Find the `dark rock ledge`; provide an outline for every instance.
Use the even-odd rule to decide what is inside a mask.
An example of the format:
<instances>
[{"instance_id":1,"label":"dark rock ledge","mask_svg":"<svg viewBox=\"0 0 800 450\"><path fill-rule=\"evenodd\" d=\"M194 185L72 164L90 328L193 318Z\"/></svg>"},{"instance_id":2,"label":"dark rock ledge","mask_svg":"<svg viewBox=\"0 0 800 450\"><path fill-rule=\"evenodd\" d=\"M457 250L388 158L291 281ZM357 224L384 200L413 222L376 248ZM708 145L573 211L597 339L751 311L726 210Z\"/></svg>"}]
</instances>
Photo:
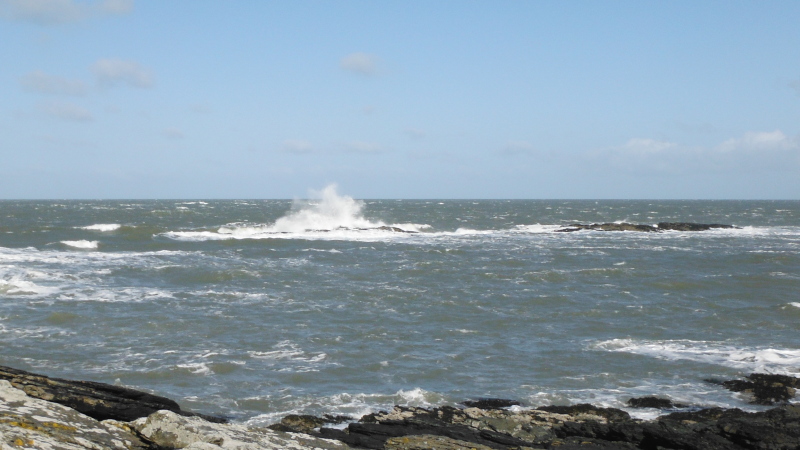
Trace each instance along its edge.
<instances>
[{"instance_id":1,"label":"dark rock ledge","mask_svg":"<svg viewBox=\"0 0 800 450\"><path fill-rule=\"evenodd\" d=\"M645 450L800 450L800 405L788 403L800 382L799 378L764 374L751 374L745 380L709 381L752 397L757 403L779 403L777 407L763 412L749 413L738 409L702 408L676 404L666 398L648 397L630 399L629 406L657 408L670 413L649 421L634 419L625 411L586 404L534 408L509 408L520 404L512 400L484 399L463 402L459 407L445 406L432 409L396 406L392 411L369 414L354 423L351 417L326 415L322 417L290 415L277 424L264 428L225 423L216 418L181 411L173 400L107 384L56 379L0 366L0 449L24 448L77 450L90 449L126 449L155 450L184 448L192 450L234 449L346 449L351 448L408 450L525 449L584 450L640 449ZM128 419L97 419L92 417L108 417L113 403L123 405L119 409ZM345 430L326 428L327 424L349 422ZM102 408L86 409L91 404L101 404Z\"/></svg>"},{"instance_id":2,"label":"dark rock ledge","mask_svg":"<svg viewBox=\"0 0 800 450\"><path fill-rule=\"evenodd\" d=\"M179 404L170 399L123 387L90 381L75 381L49 377L3 366L0 366L0 380L8 380L13 387L20 389L31 397L64 405L99 421L110 419L120 421L131 421L141 417L145 417L160 410L167 410L183 416L199 416L211 422L224 423L226 419L181 410Z\"/></svg>"},{"instance_id":3,"label":"dark rock ledge","mask_svg":"<svg viewBox=\"0 0 800 450\"><path fill-rule=\"evenodd\" d=\"M738 227L722 224L706 224L683 222L660 222L655 226L643 224L635 224L623 222L621 223L598 223L586 224L574 223L554 231L557 232L574 232L584 230L607 231L627 231L650 232L675 231L706 231L712 229L738 229Z\"/></svg>"}]
</instances>

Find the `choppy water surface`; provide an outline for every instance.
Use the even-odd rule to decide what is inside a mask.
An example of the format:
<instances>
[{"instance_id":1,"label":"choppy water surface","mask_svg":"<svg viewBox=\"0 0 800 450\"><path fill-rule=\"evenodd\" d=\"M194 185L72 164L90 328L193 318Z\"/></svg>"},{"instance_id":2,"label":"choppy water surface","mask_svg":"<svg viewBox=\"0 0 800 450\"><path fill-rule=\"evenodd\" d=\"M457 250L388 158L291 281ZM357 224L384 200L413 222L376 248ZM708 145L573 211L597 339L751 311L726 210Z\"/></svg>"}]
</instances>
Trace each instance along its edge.
<instances>
[{"instance_id":1,"label":"choppy water surface","mask_svg":"<svg viewBox=\"0 0 800 450\"><path fill-rule=\"evenodd\" d=\"M0 364L62 377L119 383L176 398L185 408L230 416L236 420L267 424L290 412L360 414L394 404L436 405L487 396L519 399L531 406L585 402L620 407L632 396L659 394L687 403L754 408L735 394L703 381L759 371L800 375L800 201L355 201L328 188L317 201L0 201ZM556 234L560 224L612 221L647 223L678 221L734 224L742 229L659 233L581 231ZM375 228L391 225L416 234Z\"/></svg>"}]
</instances>

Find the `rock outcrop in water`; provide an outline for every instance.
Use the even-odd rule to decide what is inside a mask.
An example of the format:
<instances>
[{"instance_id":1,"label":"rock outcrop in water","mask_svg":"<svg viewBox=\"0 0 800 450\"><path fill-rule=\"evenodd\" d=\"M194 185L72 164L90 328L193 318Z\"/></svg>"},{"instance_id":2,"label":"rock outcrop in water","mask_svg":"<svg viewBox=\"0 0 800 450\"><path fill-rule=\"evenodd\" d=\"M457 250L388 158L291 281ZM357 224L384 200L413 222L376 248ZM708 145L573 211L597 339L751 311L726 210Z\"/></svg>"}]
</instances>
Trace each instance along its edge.
<instances>
[{"instance_id":1,"label":"rock outcrop in water","mask_svg":"<svg viewBox=\"0 0 800 450\"><path fill-rule=\"evenodd\" d=\"M748 380L731 380L720 382L709 380L713 383L717 383L730 390L736 392L742 392L753 397L752 403L764 405L772 405L778 403L784 403L795 397L797 388L800 388L800 379L790 376L774 374L761 374L755 373L746 377Z\"/></svg>"},{"instance_id":2,"label":"rock outcrop in water","mask_svg":"<svg viewBox=\"0 0 800 450\"><path fill-rule=\"evenodd\" d=\"M514 408L519 402L500 399L482 399L464 402L461 408L446 406L432 409L396 406L392 411L369 414L342 430L326 428L326 424L352 420L342 416L312 416L290 415L274 426L263 428L209 421L198 415L187 415L180 411L160 410L128 422L109 420L99 421L55 401L56 396L43 388L49 384L85 387L86 383L49 378L3 367L4 378L12 374L17 383L0 378L0 449L23 448L76 450L91 449L165 450L182 448L195 450L246 449L345 450L349 448L411 450L521 449L590 450L634 449L651 450L800 450L800 405L785 403L800 385L800 379L781 375L753 374L744 379L718 383L737 391L751 393L758 402L777 401L785 404L767 411L750 413L735 409L710 408L700 409L673 404L669 399L650 397L630 399L629 406L668 409L687 408L649 421L634 419L626 412L615 408L600 408L588 404L540 407L536 409ZM138 393L147 405L154 404L150 394ZM28 391L43 397L53 396L52 402L33 397ZM159 400L168 406L176 402Z\"/></svg>"},{"instance_id":3,"label":"rock outcrop in water","mask_svg":"<svg viewBox=\"0 0 800 450\"><path fill-rule=\"evenodd\" d=\"M733 229L738 228L731 225L717 224L705 224L681 222L660 222L655 226L643 224L622 223L601 223L583 224L577 223L568 225L563 228L555 230L557 232L572 232L584 230L607 231L627 231L650 232L673 231L706 231L712 229Z\"/></svg>"}]
</instances>

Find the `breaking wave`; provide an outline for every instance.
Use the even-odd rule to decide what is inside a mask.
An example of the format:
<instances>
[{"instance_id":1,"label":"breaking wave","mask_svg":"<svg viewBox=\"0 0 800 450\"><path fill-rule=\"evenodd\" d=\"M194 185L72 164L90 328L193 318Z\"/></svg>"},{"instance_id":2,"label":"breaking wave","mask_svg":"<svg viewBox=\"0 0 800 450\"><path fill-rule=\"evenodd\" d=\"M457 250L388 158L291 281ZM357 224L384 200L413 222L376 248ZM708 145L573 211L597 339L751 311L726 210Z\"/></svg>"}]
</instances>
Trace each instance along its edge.
<instances>
[{"instance_id":1,"label":"breaking wave","mask_svg":"<svg viewBox=\"0 0 800 450\"><path fill-rule=\"evenodd\" d=\"M69 247L80 249L98 249L99 241L78 240L76 241L61 241L61 243Z\"/></svg>"},{"instance_id":2,"label":"breaking wave","mask_svg":"<svg viewBox=\"0 0 800 450\"><path fill-rule=\"evenodd\" d=\"M686 360L722 366L750 372L761 372L781 374L796 376L800 375L800 349L750 348L739 348L725 343L709 341L675 340L656 341L625 339L614 339L597 343L592 346L594 349L635 354L666 360Z\"/></svg>"},{"instance_id":3,"label":"breaking wave","mask_svg":"<svg viewBox=\"0 0 800 450\"><path fill-rule=\"evenodd\" d=\"M76 227L76 228L93 231L106 232L115 231L122 227L120 224L94 224L88 226L80 227Z\"/></svg>"},{"instance_id":4,"label":"breaking wave","mask_svg":"<svg viewBox=\"0 0 800 450\"><path fill-rule=\"evenodd\" d=\"M233 223L222 226L215 231L172 231L161 234L166 237L177 240L192 241L239 239L299 238L312 239L335 239L378 238L396 234L417 233L430 226L419 224L395 224L389 225L379 220L375 221L365 218L363 212L364 202L345 195L337 194L337 185L333 184L313 193L316 200L307 201L295 200L290 211L272 224L264 224L258 225L242 223Z\"/></svg>"}]
</instances>

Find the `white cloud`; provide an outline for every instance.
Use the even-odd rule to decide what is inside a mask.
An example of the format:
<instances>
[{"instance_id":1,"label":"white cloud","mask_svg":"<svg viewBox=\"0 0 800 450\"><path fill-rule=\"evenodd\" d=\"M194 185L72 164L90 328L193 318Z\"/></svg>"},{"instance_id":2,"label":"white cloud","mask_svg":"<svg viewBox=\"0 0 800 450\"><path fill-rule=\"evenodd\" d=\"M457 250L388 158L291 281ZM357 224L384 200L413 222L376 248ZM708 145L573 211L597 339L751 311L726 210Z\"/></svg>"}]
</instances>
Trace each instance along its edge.
<instances>
[{"instance_id":1,"label":"white cloud","mask_svg":"<svg viewBox=\"0 0 800 450\"><path fill-rule=\"evenodd\" d=\"M638 173L665 173L750 171L759 170L783 170L800 165L800 141L789 137L779 130L768 132L748 132L738 138L731 138L713 147L680 145L676 143L642 138L631 139L624 145L591 152L590 160L599 167L606 166Z\"/></svg>"},{"instance_id":2,"label":"white cloud","mask_svg":"<svg viewBox=\"0 0 800 450\"><path fill-rule=\"evenodd\" d=\"M669 142L653 140L654 139L636 138L631 138L626 144L619 148L623 153L641 155L649 155L658 154L667 150L677 147L677 144Z\"/></svg>"},{"instance_id":3,"label":"white cloud","mask_svg":"<svg viewBox=\"0 0 800 450\"><path fill-rule=\"evenodd\" d=\"M788 150L797 147L797 142L789 139L784 133L779 130L771 132L747 132L743 137L735 139L730 139L719 145L716 149L721 152L727 153L738 152L745 152L749 153Z\"/></svg>"},{"instance_id":4,"label":"white cloud","mask_svg":"<svg viewBox=\"0 0 800 450\"><path fill-rule=\"evenodd\" d=\"M40 110L49 116L68 121L81 122L86 122L94 120L91 112L81 107L71 103L63 102L53 102L40 106Z\"/></svg>"},{"instance_id":5,"label":"white cloud","mask_svg":"<svg viewBox=\"0 0 800 450\"><path fill-rule=\"evenodd\" d=\"M361 52L356 52L343 57L340 61L340 67L345 70L362 75L373 76L378 74L378 69L379 59L373 55Z\"/></svg>"},{"instance_id":6,"label":"white cloud","mask_svg":"<svg viewBox=\"0 0 800 450\"><path fill-rule=\"evenodd\" d=\"M309 141L303 140L294 140L290 139L286 140L282 143L282 149L287 152L300 154L309 153L313 151L313 146Z\"/></svg>"},{"instance_id":7,"label":"white cloud","mask_svg":"<svg viewBox=\"0 0 800 450\"><path fill-rule=\"evenodd\" d=\"M133 10L133 0L106 0L99 2L88 3L71 0L0 0L0 16L10 20L34 23L40 25L54 25L84 20L94 16L127 14Z\"/></svg>"},{"instance_id":8,"label":"white cloud","mask_svg":"<svg viewBox=\"0 0 800 450\"><path fill-rule=\"evenodd\" d=\"M381 153L385 150L384 147L379 144L371 142L354 141L346 144L345 146L345 150L356 153L373 154Z\"/></svg>"},{"instance_id":9,"label":"white cloud","mask_svg":"<svg viewBox=\"0 0 800 450\"><path fill-rule=\"evenodd\" d=\"M110 86L122 82L134 87L143 88L151 88L155 83L154 77L151 71L143 67L139 63L130 60L110 59L101 59L94 63L91 68L97 79L98 83L104 86Z\"/></svg>"},{"instance_id":10,"label":"white cloud","mask_svg":"<svg viewBox=\"0 0 800 450\"><path fill-rule=\"evenodd\" d=\"M21 77L20 82L23 88L29 91L47 94L66 95L80 96L86 95L87 91L86 87L82 81L78 80L72 80L52 75L47 74L41 71L33 71Z\"/></svg>"},{"instance_id":11,"label":"white cloud","mask_svg":"<svg viewBox=\"0 0 800 450\"><path fill-rule=\"evenodd\" d=\"M171 127L163 130L162 133L163 136L169 139L181 139L185 137L185 135L182 130L178 129L178 128Z\"/></svg>"}]
</instances>

